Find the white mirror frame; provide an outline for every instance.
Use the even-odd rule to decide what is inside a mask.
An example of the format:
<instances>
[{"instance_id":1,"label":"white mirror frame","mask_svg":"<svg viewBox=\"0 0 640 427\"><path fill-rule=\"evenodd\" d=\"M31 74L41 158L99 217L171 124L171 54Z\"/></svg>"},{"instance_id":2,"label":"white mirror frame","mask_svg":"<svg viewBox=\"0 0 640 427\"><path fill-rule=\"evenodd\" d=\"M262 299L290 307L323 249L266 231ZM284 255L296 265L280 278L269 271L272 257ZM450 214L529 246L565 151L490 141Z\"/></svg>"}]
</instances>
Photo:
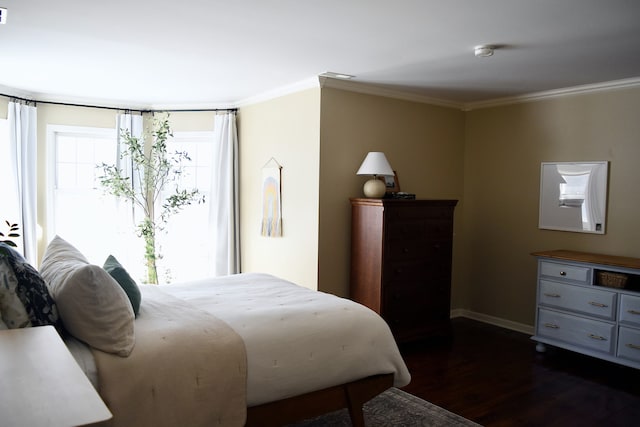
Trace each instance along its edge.
<instances>
[{"instance_id":1,"label":"white mirror frame","mask_svg":"<svg viewBox=\"0 0 640 427\"><path fill-rule=\"evenodd\" d=\"M540 201L539 216L539 228L544 229L601 234L605 233L607 193L608 167L608 161L596 161L594 162L542 162L541 167Z\"/></svg>"}]
</instances>

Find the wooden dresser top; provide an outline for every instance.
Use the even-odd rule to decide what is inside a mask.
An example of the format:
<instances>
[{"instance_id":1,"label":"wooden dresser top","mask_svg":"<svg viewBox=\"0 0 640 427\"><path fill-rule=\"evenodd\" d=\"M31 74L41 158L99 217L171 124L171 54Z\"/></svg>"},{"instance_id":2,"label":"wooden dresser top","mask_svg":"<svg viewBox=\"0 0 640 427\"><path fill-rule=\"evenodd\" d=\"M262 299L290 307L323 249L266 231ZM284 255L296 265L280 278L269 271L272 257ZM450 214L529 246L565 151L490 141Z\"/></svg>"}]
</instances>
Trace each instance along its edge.
<instances>
[{"instance_id":1,"label":"wooden dresser top","mask_svg":"<svg viewBox=\"0 0 640 427\"><path fill-rule=\"evenodd\" d=\"M458 200L446 199L408 199L378 198L350 198L351 204L360 206L364 205L377 206L400 206L404 205L411 206L421 205L426 206L456 206Z\"/></svg>"},{"instance_id":2,"label":"wooden dresser top","mask_svg":"<svg viewBox=\"0 0 640 427\"><path fill-rule=\"evenodd\" d=\"M591 253L569 250L552 250L548 251L543 251L533 252L531 255L538 257L542 257L581 262L614 266L636 269L640 269L640 259L636 258Z\"/></svg>"}]
</instances>

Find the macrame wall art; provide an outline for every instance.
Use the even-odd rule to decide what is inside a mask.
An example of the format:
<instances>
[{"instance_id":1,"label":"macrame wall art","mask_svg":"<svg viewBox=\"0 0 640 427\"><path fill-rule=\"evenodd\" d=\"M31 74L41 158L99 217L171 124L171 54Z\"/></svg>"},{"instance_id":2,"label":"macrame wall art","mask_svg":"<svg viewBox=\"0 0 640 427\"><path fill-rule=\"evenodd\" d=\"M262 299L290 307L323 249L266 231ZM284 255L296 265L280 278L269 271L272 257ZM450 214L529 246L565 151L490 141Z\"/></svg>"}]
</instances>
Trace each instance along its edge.
<instances>
[{"instance_id":1,"label":"macrame wall art","mask_svg":"<svg viewBox=\"0 0 640 427\"><path fill-rule=\"evenodd\" d=\"M273 157L262 167L262 214L261 235L268 237L282 237L282 217L281 186L281 171L282 167Z\"/></svg>"}]
</instances>

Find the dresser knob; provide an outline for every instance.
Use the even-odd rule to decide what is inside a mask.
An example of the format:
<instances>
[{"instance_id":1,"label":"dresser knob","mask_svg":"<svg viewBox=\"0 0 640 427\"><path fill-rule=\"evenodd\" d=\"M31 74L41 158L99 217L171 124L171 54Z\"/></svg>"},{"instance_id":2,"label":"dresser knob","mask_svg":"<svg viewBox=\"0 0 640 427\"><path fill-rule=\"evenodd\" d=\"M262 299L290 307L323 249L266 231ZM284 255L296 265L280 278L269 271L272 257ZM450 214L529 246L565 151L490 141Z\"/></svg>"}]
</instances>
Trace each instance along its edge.
<instances>
[{"instance_id":1,"label":"dresser knob","mask_svg":"<svg viewBox=\"0 0 640 427\"><path fill-rule=\"evenodd\" d=\"M560 276L566 276L566 272L564 271L562 271L558 274L560 274Z\"/></svg>"}]
</instances>

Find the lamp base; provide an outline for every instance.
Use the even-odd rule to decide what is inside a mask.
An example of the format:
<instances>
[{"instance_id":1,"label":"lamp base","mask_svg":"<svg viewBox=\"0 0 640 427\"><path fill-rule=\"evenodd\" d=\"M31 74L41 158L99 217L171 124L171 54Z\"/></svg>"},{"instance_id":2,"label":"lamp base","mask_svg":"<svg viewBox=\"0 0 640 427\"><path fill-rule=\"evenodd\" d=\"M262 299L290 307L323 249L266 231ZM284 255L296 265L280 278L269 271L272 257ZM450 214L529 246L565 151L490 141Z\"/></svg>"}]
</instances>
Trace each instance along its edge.
<instances>
[{"instance_id":1,"label":"lamp base","mask_svg":"<svg viewBox=\"0 0 640 427\"><path fill-rule=\"evenodd\" d=\"M365 183L363 189L364 195L368 198L382 198L386 193L386 187L385 182L381 180L376 178L372 178Z\"/></svg>"}]
</instances>

